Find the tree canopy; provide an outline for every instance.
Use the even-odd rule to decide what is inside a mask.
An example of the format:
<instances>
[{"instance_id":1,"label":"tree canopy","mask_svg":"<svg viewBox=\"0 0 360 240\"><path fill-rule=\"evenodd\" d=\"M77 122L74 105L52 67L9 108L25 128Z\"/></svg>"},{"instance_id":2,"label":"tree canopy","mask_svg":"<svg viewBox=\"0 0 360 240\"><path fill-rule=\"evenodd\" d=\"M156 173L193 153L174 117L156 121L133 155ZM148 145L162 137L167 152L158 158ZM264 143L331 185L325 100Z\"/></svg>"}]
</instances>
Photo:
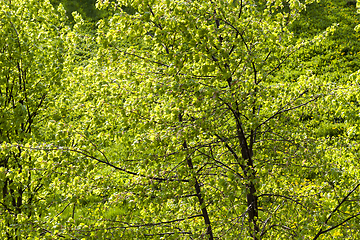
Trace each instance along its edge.
<instances>
[{"instance_id":1,"label":"tree canopy","mask_svg":"<svg viewBox=\"0 0 360 240\"><path fill-rule=\"evenodd\" d=\"M359 234L359 119L359 52L356 4L350 1L331 0L321 1L280 0L178 1L157 0L141 1L98 1L90 6L74 1L34 1L12 0L0 2L0 141L0 237L6 239L247 239L357 239Z\"/></svg>"}]
</instances>

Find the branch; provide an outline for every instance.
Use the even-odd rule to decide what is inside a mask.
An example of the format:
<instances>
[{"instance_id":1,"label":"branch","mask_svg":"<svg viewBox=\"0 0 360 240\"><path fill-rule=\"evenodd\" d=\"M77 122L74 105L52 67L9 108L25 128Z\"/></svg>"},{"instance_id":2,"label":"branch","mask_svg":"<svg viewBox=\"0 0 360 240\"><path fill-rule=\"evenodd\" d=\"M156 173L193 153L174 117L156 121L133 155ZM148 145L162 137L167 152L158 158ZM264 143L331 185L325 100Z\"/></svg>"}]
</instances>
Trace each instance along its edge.
<instances>
[{"instance_id":1,"label":"branch","mask_svg":"<svg viewBox=\"0 0 360 240\"><path fill-rule=\"evenodd\" d=\"M329 228L330 229L324 230L318 233L316 237L315 236L314 240L318 238L319 235L325 233L334 229L342 225L353 218L358 217L356 216L360 216L360 212L346 219L342 222L334 226Z\"/></svg>"},{"instance_id":2,"label":"branch","mask_svg":"<svg viewBox=\"0 0 360 240\"><path fill-rule=\"evenodd\" d=\"M260 238L261 237L268 231L266 230L265 229L265 228L268 222L272 217L274 213L276 213L279 208L280 208L281 204L279 204L271 215L265 220L262 230L260 234Z\"/></svg>"},{"instance_id":3,"label":"branch","mask_svg":"<svg viewBox=\"0 0 360 240\"><path fill-rule=\"evenodd\" d=\"M78 149L65 148L61 147L55 148L48 148L30 147L26 147L22 145L13 145L18 147L25 148L35 150L54 151L66 151L78 153L82 154L84 156L99 162L107 165L117 170L133 175L148 178L153 180L162 181L174 181L185 182L189 182L189 180L183 179L171 179L148 176L134 172L125 169L114 165L111 163L107 161L105 161L91 155L84 150Z\"/></svg>"},{"instance_id":4,"label":"branch","mask_svg":"<svg viewBox=\"0 0 360 240\"><path fill-rule=\"evenodd\" d=\"M160 222L156 223L150 223L146 224L132 225L128 226L130 229L130 227L133 228L133 227L135 228L142 227L153 226L157 226L159 225L173 223L178 222L191 219L194 218L200 217L204 216L201 214L197 214L199 215L194 215L186 218L182 218L169 221Z\"/></svg>"},{"instance_id":5,"label":"branch","mask_svg":"<svg viewBox=\"0 0 360 240\"><path fill-rule=\"evenodd\" d=\"M302 94L291 102L287 104L283 107L281 108L274 114L258 125L255 129L256 130L261 126L263 125L278 115L282 114L282 113L290 111L304 106L313 101L314 101L321 96L320 94L316 96L312 99L302 104L286 109L283 109L288 105L289 105L293 102L298 99L304 94L308 91L306 89Z\"/></svg>"},{"instance_id":6,"label":"branch","mask_svg":"<svg viewBox=\"0 0 360 240\"><path fill-rule=\"evenodd\" d=\"M329 215L324 224L328 224L327 223L333 215L341 206L347 199L360 185L360 183L356 185L343 199L335 208ZM326 230L322 230L322 227L313 239L314 240L315 240L322 234L332 230L340 226L348 221L353 218L359 215L360 215L360 213L357 213L357 214L350 217L346 219L342 222Z\"/></svg>"},{"instance_id":7,"label":"branch","mask_svg":"<svg viewBox=\"0 0 360 240\"><path fill-rule=\"evenodd\" d=\"M200 214L197 214L199 215L195 215L185 218L177 219L169 221L167 221L155 223L140 224L130 225L129 223L118 221L112 221L110 222L116 223L128 225L129 226L115 226L103 228L98 228L86 230L77 230L80 232L92 232L105 230L118 229L138 228L141 227L157 226L159 225L173 223L182 221L198 217L202 217L204 215Z\"/></svg>"},{"instance_id":8,"label":"branch","mask_svg":"<svg viewBox=\"0 0 360 240\"><path fill-rule=\"evenodd\" d=\"M143 235L148 237L151 236L159 236L172 235L176 233L174 232L167 232L169 233L165 233L149 234L145 234ZM175 232L178 234L183 234L192 235L192 232L187 232L183 231L181 232Z\"/></svg>"},{"instance_id":9,"label":"branch","mask_svg":"<svg viewBox=\"0 0 360 240\"><path fill-rule=\"evenodd\" d=\"M262 194L257 197L267 196L271 197L272 196L276 197L280 197L290 200L303 207L307 210L308 210L305 205L304 205L297 200L294 199L290 197L278 194Z\"/></svg>"},{"instance_id":10,"label":"branch","mask_svg":"<svg viewBox=\"0 0 360 240\"><path fill-rule=\"evenodd\" d=\"M126 55L130 55L138 58L144 60L157 64L162 66L169 67L170 67L170 66L160 62L148 59L140 56L136 54L126 52L126 51L121 50L114 46L115 49L120 52L124 53Z\"/></svg>"}]
</instances>

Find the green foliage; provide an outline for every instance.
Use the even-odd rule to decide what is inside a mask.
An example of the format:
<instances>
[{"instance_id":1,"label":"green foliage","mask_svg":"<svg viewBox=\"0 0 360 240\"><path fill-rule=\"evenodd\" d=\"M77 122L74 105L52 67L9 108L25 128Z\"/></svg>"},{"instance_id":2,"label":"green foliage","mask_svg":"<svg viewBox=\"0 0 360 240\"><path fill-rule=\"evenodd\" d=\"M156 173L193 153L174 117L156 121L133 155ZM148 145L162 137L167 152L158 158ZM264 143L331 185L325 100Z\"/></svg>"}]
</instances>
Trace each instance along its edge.
<instances>
[{"instance_id":1,"label":"green foliage","mask_svg":"<svg viewBox=\"0 0 360 240\"><path fill-rule=\"evenodd\" d=\"M109 66L110 76L120 83L118 107L123 127L131 131L124 134L117 144L132 146L123 150L131 161L127 165L127 169L153 176L175 176L179 179L189 179L190 185L179 183L175 185L158 183L159 187L136 188L136 191L152 193L146 203L150 202L154 210L149 223L168 223L160 218L156 221L156 216L165 216L173 220L180 219L179 213L190 217L202 212L202 217L194 223L188 218L175 223L179 230L171 234L193 234L206 235L212 240L213 235L228 238L241 238L261 236L278 239L294 236L314 237L324 214L332 208L321 208L313 203L325 200L311 193L325 191L322 174L327 168L324 153L316 149L324 144L321 137L337 137L344 134L345 125L332 133L327 125L325 130L310 131L313 121L309 121L309 129L297 120L305 112L318 112L322 96L330 95L333 90L318 78L318 73L298 71L296 78L284 79L282 74L287 58L296 50L318 45L327 33L301 43L285 27L294 21L289 13L299 12L294 1L289 8L280 11L276 4L240 6L222 2L215 6L203 2L163 3L142 4L135 2L130 6L138 11L134 14L121 11L110 20L102 22L100 32L106 33L106 38L98 38L99 43L103 45L103 64ZM169 232L168 225L158 224L146 234L154 237L163 232ZM173 209L172 200L185 192L193 196L176 203L185 207ZM229 221L243 218L246 214L251 222L231 225ZM271 231L278 221L292 230ZM289 215L296 210L299 220L288 219ZM309 209L319 216L317 220L307 214ZM136 219L140 219L145 212L141 211ZM308 167L317 169L309 174ZM309 166L305 160L313 158ZM145 166L139 159L147 159ZM272 198L273 205L268 203L268 198ZM275 211L278 218L271 218ZM241 17L234 17L241 11ZM191 209L195 203L199 207ZM301 226L308 226L307 231ZM129 138L136 140L129 142Z\"/></svg>"},{"instance_id":2,"label":"green foliage","mask_svg":"<svg viewBox=\"0 0 360 240\"><path fill-rule=\"evenodd\" d=\"M63 15L54 14L54 10L48 1L2 1L0 5L1 16L0 21L1 36L0 43L0 104L1 108L0 113L0 159L1 185L0 192L1 230L0 237L10 239L20 239L37 235L41 225L40 216L47 213L47 206L54 193L53 189L49 188L57 174L55 173L58 163L55 163L56 156L51 153L40 151L34 151L30 148L30 144L41 143L44 139L42 135L47 133L40 128L47 118L46 108L52 100L51 97L61 84L60 80L62 76L64 63L63 52L65 51L62 37L65 27L62 21Z\"/></svg>"},{"instance_id":3,"label":"green foliage","mask_svg":"<svg viewBox=\"0 0 360 240\"><path fill-rule=\"evenodd\" d=\"M95 10L95 1L11 1L0 2L0 123L0 238L9 239L248 239L357 239L359 234L359 162L359 63L357 57L359 50L356 14L353 4L345 1L254 1L137 1L97 1Z\"/></svg>"},{"instance_id":4,"label":"green foliage","mask_svg":"<svg viewBox=\"0 0 360 240\"><path fill-rule=\"evenodd\" d=\"M105 12L97 9L95 6L96 0L50 0L51 4L55 6L56 7L60 5L60 4L63 5L64 9L66 9L66 14L72 24L76 21L75 20L72 14L73 12L77 12L81 14L85 19L91 22L95 22L104 17L105 17Z\"/></svg>"}]
</instances>

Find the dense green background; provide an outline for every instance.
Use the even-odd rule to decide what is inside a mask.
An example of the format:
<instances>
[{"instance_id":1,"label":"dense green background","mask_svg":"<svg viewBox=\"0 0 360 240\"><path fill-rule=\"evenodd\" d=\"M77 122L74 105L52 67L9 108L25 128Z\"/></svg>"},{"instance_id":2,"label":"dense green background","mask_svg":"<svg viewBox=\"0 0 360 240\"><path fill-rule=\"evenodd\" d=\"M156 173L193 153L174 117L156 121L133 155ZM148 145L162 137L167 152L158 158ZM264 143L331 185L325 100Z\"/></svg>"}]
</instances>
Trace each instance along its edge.
<instances>
[{"instance_id":1,"label":"dense green background","mask_svg":"<svg viewBox=\"0 0 360 240\"><path fill-rule=\"evenodd\" d=\"M241 1L218 1L216 5L203 1L99 1L96 9L96 1L45 0L35 1L11 0L0 3L0 239L298 239L356 239L360 237L359 169L360 111L359 75L360 35L356 30L359 22L355 1L327 0L309 2L305 9L300 7L304 1L249 1L238 18Z\"/></svg>"}]
</instances>

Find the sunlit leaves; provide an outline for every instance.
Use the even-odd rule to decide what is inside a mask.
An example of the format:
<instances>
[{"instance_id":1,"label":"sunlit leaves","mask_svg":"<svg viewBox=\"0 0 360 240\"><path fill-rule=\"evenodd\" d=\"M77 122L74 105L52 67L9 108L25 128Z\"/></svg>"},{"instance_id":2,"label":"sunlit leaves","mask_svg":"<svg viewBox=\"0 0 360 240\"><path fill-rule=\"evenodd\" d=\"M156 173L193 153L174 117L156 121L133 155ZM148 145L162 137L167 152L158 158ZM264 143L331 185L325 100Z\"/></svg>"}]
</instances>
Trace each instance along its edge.
<instances>
[{"instance_id":1,"label":"sunlit leaves","mask_svg":"<svg viewBox=\"0 0 360 240\"><path fill-rule=\"evenodd\" d=\"M43 110L47 107L51 90L55 90L59 85L59 80L62 74L64 45L61 36L64 25L59 19L61 16L56 15L53 8L48 1L2 1L0 5L1 11L1 28L4 34L1 34L1 62L0 86L1 106L0 114L1 118L0 133L1 144L0 165L2 170L1 205L2 218L1 237L18 236L19 238L36 235L33 229L37 229L39 216L46 214L47 198L54 193L53 189L43 192L42 187L50 185L52 172L58 164L44 152L30 150L30 146L44 139L42 135L47 133L41 130L40 119L44 122L45 114Z\"/></svg>"},{"instance_id":2,"label":"sunlit leaves","mask_svg":"<svg viewBox=\"0 0 360 240\"><path fill-rule=\"evenodd\" d=\"M2 3L1 27L0 84L0 151L1 157L0 174L4 217L0 219L1 236L20 234L29 238L87 238L92 239L115 238L123 239L142 238L211 238L207 227L212 227L214 237L230 239L265 238L274 239L313 238L321 227L336 226L359 209L355 192L344 204L338 204L356 184L358 172L359 98L356 72L349 81L346 69L354 68L356 46L336 45L336 30L330 41L326 39L334 29L327 23L318 24L321 31L314 37L306 32L299 37L300 26L307 28L314 24L301 18L321 5L307 5L306 1L232 1L98 1L96 6L109 13L95 27L78 13L73 13L74 26L64 26L65 12L61 5L56 12L47 1L11 1L14 5ZM350 238L357 227L355 218L332 232L334 237ZM256 195L258 217L252 218L249 214L253 204L247 200ZM244 141L251 150L251 160L245 155ZM206 214L211 221L206 227ZM339 69L347 61L347 68Z\"/></svg>"}]
</instances>

